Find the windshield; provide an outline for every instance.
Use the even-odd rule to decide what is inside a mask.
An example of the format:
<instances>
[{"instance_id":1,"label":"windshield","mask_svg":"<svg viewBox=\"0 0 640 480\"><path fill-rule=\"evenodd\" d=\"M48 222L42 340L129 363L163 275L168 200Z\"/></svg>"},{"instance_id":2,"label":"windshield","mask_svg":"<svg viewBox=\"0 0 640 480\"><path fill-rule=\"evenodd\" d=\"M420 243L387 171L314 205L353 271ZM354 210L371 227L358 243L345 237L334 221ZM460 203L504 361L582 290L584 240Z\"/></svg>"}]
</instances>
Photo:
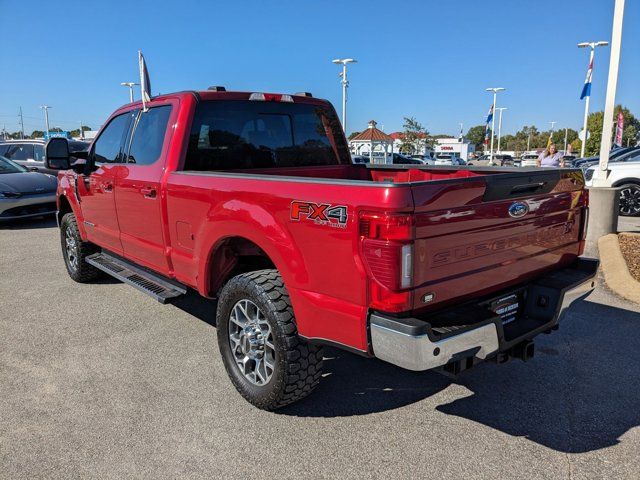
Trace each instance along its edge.
<instances>
[{"instance_id":1,"label":"windshield","mask_svg":"<svg viewBox=\"0 0 640 480\"><path fill-rule=\"evenodd\" d=\"M0 156L0 174L14 173L18 173L27 172L27 169L13 162L5 157Z\"/></svg>"},{"instance_id":2,"label":"windshield","mask_svg":"<svg viewBox=\"0 0 640 480\"><path fill-rule=\"evenodd\" d=\"M259 101L214 100L202 102L197 106L189 141L185 170L218 170L351 164L350 156L340 124L334 111L330 106L302 103Z\"/></svg>"}]
</instances>

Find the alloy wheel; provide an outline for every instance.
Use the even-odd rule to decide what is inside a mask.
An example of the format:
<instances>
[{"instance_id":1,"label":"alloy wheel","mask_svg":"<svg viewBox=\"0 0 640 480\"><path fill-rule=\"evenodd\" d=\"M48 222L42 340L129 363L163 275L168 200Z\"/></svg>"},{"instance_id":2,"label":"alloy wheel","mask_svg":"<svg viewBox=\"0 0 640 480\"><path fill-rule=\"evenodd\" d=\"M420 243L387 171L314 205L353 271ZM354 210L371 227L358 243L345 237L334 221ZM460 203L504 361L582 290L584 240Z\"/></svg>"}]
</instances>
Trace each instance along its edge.
<instances>
[{"instance_id":1,"label":"alloy wheel","mask_svg":"<svg viewBox=\"0 0 640 480\"><path fill-rule=\"evenodd\" d=\"M620 193L619 210L621 215L640 215L640 186L632 185L627 185L621 189Z\"/></svg>"},{"instance_id":2,"label":"alloy wheel","mask_svg":"<svg viewBox=\"0 0 640 480\"><path fill-rule=\"evenodd\" d=\"M232 353L236 364L243 376L253 384L259 386L263 386L270 382L273 375L275 366L275 350L272 330L264 314L252 301L244 299L237 302L230 313L228 331L228 335Z\"/></svg>"},{"instance_id":3,"label":"alloy wheel","mask_svg":"<svg viewBox=\"0 0 640 480\"><path fill-rule=\"evenodd\" d=\"M67 261L72 270L77 270L78 266L78 243L75 237L69 234L68 229L65 232L65 249L66 253Z\"/></svg>"}]
</instances>

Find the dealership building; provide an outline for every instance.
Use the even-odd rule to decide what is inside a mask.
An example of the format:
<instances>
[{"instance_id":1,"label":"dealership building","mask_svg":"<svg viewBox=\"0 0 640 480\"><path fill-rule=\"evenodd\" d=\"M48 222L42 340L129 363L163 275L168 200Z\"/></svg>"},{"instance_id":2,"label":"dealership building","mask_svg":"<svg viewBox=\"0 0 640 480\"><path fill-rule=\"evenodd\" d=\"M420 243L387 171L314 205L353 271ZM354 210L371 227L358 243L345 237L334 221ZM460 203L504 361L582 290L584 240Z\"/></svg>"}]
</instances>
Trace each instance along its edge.
<instances>
[{"instance_id":1,"label":"dealership building","mask_svg":"<svg viewBox=\"0 0 640 480\"><path fill-rule=\"evenodd\" d=\"M456 138L440 138L436 140L435 151L436 154L441 153L456 153L462 160L467 161L469 158L469 154L475 152L475 145L471 143L462 137Z\"/></svg>"}]
</instances>

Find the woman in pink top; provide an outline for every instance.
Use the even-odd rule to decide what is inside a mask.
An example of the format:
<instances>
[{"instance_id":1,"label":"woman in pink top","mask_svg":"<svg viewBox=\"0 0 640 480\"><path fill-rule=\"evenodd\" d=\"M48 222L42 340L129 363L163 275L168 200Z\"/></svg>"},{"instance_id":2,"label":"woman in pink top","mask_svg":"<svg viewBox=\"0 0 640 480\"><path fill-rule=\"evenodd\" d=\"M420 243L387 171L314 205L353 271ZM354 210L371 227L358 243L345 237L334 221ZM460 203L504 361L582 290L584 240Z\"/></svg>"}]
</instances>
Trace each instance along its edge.
<instances>
[{"instance_id":1,"label":"woman in pink top","mask_svg":"<svg viewBox=\"0 0 640 480\"><path fill-rule=\"evenodd\" d=\"M538 158L537 165L539 167L564 167L563 155L557 151L556 145L552 143L549 147L542 152Z\"/></svg>"}]
</instances>

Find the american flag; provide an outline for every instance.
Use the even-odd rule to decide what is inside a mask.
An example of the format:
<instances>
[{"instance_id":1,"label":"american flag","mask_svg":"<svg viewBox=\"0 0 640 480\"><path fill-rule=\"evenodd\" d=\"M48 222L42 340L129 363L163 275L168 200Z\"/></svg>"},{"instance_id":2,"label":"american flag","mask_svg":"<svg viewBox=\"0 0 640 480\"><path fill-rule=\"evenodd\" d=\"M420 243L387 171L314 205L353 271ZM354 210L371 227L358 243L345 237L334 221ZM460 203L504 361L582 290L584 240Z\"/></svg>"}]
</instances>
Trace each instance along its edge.
<instances>
[{"instance_id":1,"label":"american flag","mask_svg":"<svg viewBox=\"0 0 640 480\"><path fill-rule=\"evenodd\" d=\"M490 125L492 121L493 117L493 106L492 104L489 110L486 122L485 132L484 145L488 145L490 137Z\"/></svg>"},{"instance_id":2,"label":"american flag","mask_svg":"<svg viewBox=\"0 0 640 480\"><path fill-rule=\"evenodd\" d=\"M585 81L580 98L581 100L588 96L590 96L591 88L592 75L593 65L593 53L590 58L590 60L586 76Z\"/></svg>"}]
</instances>

